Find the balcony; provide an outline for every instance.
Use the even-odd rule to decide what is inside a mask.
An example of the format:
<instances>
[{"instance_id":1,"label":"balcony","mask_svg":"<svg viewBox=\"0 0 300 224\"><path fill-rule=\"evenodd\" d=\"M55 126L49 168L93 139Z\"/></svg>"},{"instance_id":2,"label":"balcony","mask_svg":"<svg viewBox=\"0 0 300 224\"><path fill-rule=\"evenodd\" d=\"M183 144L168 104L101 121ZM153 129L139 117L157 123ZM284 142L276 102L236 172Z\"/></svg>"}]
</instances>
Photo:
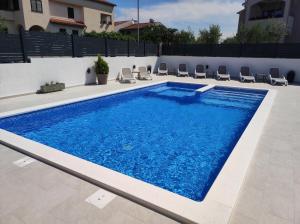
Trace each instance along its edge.
<instances>
[{"instance_id":1,"label":"balcony","mask_svg":"<svg viewBox=\"0 0 300 224\"><path fill-rule=\"evenodd\" d=\"M271 1L265 2L267 1L262 1L258 3L251 6L250 9L249 17L249 21L261 20L274 19L282 18L284 17L285 7L285 2L283 1Z\"/></svg>"}]
</instances>

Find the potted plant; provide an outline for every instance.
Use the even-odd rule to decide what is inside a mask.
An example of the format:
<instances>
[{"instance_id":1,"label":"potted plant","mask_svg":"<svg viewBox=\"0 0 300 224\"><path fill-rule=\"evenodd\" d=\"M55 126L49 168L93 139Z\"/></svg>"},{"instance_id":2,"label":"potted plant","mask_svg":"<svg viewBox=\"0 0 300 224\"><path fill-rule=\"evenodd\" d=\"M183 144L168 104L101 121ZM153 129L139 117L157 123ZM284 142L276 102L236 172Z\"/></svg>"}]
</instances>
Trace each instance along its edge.
<instances>
[{"instance_id":1,"label":"potted plant","mask_svg":"<svg viewBox=\"0 0 300 224\"><path fill-rule=\"evenodd\" d=\"M98 57L97 61L95 61L95 71L98 82L99 85L103 85L107 84L109 69L109 67L106 61L105 62L99 54Z\"/></svg>"}]
</instances>

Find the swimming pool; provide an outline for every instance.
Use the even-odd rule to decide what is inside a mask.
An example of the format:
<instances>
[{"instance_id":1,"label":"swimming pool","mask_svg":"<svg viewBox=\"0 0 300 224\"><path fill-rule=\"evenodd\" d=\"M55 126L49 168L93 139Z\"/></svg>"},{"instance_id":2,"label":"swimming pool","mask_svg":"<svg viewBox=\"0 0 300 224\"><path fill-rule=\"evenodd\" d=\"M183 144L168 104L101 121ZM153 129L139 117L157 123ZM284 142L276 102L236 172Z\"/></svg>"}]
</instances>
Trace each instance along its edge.
<instances>
[{"instance_id":1,"label":"swimming pool","mask_svg":"<svg viewBox=\"0 0 300 224\"><path fill-rule=\"evenodd\" d=\"M166 83L85 101L1 119L0 128L59 150L140 180L196 201L202 201L206 195L230 154L267 93L263 90L254 90L223 87L216 87L203 93L196 92L204 85L175 83Z\"/></svg>"}]
</instances>

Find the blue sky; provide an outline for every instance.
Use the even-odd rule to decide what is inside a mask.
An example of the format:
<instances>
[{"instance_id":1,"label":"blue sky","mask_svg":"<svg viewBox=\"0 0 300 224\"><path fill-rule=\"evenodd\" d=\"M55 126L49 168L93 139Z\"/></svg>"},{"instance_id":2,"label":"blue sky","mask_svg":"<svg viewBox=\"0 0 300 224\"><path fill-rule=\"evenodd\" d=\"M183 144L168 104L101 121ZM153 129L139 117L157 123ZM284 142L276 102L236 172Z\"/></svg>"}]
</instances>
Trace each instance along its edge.
<instances>
[{"instance_id":1,"label":"blue sky","mask_svg":"<svg viewBox=\"0 0 300 224\"><path fill-rule=\"evenodd\" d=\"M152 18L170 27L186 30L190 28L197 36L199 29L207 28L211 24L219 24L224 35L223 38L234 35L237 29L238 21L238 15L236 14L242 7L243 0L140 0L141 12L141 20L146 21ZM136 19L136 5L137 0L110 0L118 5L116 9L116 20L125 20L133 18Z\"/></svg>"}]
</instances>

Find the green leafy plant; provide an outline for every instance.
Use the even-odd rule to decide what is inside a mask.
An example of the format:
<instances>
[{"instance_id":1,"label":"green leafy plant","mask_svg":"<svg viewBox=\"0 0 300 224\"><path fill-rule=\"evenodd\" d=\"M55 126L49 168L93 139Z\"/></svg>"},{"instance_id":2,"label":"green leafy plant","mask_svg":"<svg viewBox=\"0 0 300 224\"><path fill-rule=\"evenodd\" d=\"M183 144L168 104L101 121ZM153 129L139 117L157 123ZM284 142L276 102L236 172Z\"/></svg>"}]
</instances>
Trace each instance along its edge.
<instances>
[{"instance_id":1,"label":"green leafy plant","mask_svg":"<svg viewBox=\"0 0 300 224\"><path fill-rule=\"evenodd\" d=\"M1 16L0 19L0 33L5 32L7 32L7 28L8 29L5 23L3 18Z\"/></svg>"},{"instance_id":2,"label":"green leafy plant","mask_svg":"<svg viewBox=\"0 0 300 224\"><path fill-rule=\"evenodd\" d=\"M95 60L95 70L96 74L103 75L107 75L109 72L109 67L106 61L105 61L99 54L96 62Z\"/></svg>"},{"instance_id":3,"label":"green leafy plant","mask_svg":"<svg viewBox=\"0 0 300 224\"><path fill-rule=\"evenodd\" d=\"M206 29L200 30L199 33L199 37L197 38L197 42L203 44L216 44L220 43L220 40L222 36L221 30L219 25L211 25L208 30Z\"/></svg>"},{"instance_id":4,"label":"green leafy plant","mask_svg":"<svg viewBox=\"0 0 300 224\"><path fill-rule=\"evenodd\" d=\"M236 36L228 38L223 41L223 43L243 43L241 44L248 43L277 43L281 41L287 34L287 30L285 24L278 22L271 22L267 23L259 23L250 27L247 27L241 26Z\"/></svg>"}]
</instances>

